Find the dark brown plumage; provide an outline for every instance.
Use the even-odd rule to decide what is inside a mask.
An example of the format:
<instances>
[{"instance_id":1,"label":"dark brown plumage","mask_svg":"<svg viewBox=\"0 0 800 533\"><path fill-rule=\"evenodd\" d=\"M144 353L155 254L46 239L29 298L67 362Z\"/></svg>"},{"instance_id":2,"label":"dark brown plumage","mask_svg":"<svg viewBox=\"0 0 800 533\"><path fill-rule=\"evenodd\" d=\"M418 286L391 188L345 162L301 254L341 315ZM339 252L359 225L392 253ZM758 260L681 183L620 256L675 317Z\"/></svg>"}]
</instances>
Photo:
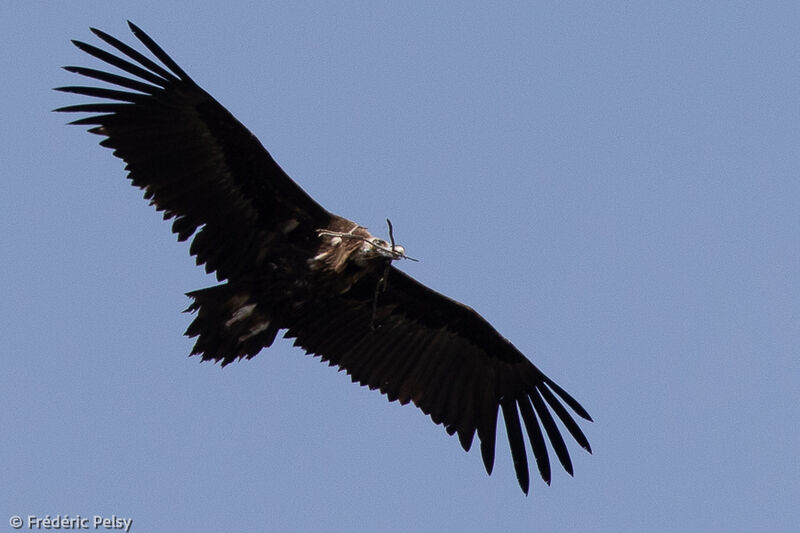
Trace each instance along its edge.
<instances>
[{"instance_id":1,"label":"dark brown plumage","mask_svg":"<svg viewBox=\"0 0 800 533\"><path fill-rule=\"evenodd\" d=\"M68 71L110 84L116 88L73 86L56 90L99 98L103 101L61 107L58 111L91 113L71 123L91 126L90 132L106 137L101 143L126 162L129 178L167 219L173 219L172 229L181 241L193 238L189 252L224 284L187 293L194 300L188 309L197 315L185 334L198 338L192 353L225 365L239 358L250 358L271 345L280 330L306 351L346 370L355 382L380 390L392 401L413 402L469 450L477 431L486 472L491 473L494 459L497 418L502 411L519 485L527 494L529 479L524 428L542 478L549 484L551 475L546 439L565 469L572 475L572 463L555 417L584 449L591 451L588 441L568 410L587 420L592 420L580 404L540 371L474 310L427 288L389 264L405 255L403 249L371 236L363 227L326 211L292 181L246 128L200 87L144 32L131 23L131 30L162 65L100 30L91 31L121 55L75 40L77 48L125 72L121 75L83 67L65 67Z\"/></svg>"}]
</instances>

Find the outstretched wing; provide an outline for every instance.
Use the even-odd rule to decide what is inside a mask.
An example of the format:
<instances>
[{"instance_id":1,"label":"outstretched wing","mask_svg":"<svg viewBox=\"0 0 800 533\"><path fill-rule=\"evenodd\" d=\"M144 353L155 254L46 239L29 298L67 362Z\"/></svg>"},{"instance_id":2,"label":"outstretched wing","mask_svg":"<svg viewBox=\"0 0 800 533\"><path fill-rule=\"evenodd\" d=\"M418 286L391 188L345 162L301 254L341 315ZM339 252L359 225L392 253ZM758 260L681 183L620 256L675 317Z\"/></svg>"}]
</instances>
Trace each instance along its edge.
<instances>
[{"instance_id":1,"label":"outstretched wing","mask_svg":"<svg viewBox=\"0 0 800 533\"><path fill-rule=\"evenodd\" d=\"M75 120L72 124L93 126L89 131L107 137L100 143L126 162L132 184L143 189L145 197L168 219L174 218L172 229L182 241L194 235L190 251L208 272L215 272L220 281L260 270L266 262L285 261L292 257L292 250L310 250L318 244L315 228L326 227L331 216L287 176L254 136L211 96L202 89L141 29L129 22L132 32L163 65L159 64L117 39L97 29L91 31L120 54L114 54L83 42L72 41L79 49L123 71L127 76L84 67L67 66L67 70L117 87L111 88L84 86L61 87L56 90L98 98L106 101L66 106L55 111L91 113L88 117Z\"/></svg>"},{"instance_id":2,"label":"outstretched wing","mask_svg":"<svg viewBox=\"0 0 800 533\"><path fill-rule=\"evenodd\" d=\"M432 290L392 267L385 292L379 294L377 307L373 302L378 279L366 277L340 298L302 307L285 336L296 338L295 344L346 370L354 381L385 393L390 401L398 400L403 404L411 401L451 434L457 433L464 450L469 451L476 431L481 442L481 453L488 474L493 469L498 411L502 411L517 478L524 493L529 489L528 462L520 415L542 479L549 484L551 471L545 435L566 472L573 473L570 455L555 420L559 420L580 446L591 453L590 444L568 409L587 421L592 419L580 404L536 367L474 310Z\"/></svg>"}]
</instances>

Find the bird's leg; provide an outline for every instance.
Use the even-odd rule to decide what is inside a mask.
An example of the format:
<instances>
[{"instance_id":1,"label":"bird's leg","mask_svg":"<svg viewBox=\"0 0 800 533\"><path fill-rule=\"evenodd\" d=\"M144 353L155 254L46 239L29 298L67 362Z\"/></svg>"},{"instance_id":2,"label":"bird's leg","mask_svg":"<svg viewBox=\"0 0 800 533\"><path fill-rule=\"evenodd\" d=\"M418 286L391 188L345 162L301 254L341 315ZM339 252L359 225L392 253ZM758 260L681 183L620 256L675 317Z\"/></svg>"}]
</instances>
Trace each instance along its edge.
<instances>
[{"instance_id":1,"label":"bird's leg","mask_svg":"<svg viewBox=\"0 0 800 533\"><path fill-rule=\"evenodd\" d=\"M377 313L377 307L379 294L385 290L387 285L389 270L390 272L391 261L388 261L383 273L376 286L373 299L372 314L370 325L370 329L374 331L377 327L375 322Z\"/></svg>"}]
</instances>

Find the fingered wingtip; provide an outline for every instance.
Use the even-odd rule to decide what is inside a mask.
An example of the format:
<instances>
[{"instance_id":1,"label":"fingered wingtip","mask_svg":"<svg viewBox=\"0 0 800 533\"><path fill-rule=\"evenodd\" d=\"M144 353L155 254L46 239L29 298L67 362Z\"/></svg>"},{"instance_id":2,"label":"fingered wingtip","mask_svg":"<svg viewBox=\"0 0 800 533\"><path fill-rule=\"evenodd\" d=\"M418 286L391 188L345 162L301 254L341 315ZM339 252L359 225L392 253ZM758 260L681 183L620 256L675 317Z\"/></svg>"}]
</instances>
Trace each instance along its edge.
<instances>
[{"instance_id":1,"label":"fingered wingtip","mask_svg":"<svg viewBox=\"0 0 800 533\"><path fill-rule=\"evenodd\" d=\"M136 24L129 20L126 21L131 31L135 34L143 33L142 31Z\"/></svg>"}]
</instances>

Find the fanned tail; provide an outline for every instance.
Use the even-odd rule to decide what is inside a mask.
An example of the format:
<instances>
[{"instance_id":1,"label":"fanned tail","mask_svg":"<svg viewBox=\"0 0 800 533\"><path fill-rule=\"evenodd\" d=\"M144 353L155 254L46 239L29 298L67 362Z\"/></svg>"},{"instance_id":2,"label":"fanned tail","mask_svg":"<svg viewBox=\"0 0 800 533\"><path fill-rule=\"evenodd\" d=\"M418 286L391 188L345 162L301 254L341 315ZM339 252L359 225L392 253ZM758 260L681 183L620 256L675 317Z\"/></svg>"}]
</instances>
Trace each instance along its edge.
<instances>
[{"instance_id":1,"label":"fanned tail","mask_svg":"<svg viewBox=\"0 0 800 533\"><path fill-rule=\"evenodd\" d=\"M186 293L194 300L185 312L197 312L197 316L188 328L185 334L190 337L199 337L190 355L201 355L203 360L221 361L222 367L240 358L250 359L266 347L271 346L279 329L268 312L258 305L245 290L238 290L230 282Z\"/></svg>"}]
</instances>

